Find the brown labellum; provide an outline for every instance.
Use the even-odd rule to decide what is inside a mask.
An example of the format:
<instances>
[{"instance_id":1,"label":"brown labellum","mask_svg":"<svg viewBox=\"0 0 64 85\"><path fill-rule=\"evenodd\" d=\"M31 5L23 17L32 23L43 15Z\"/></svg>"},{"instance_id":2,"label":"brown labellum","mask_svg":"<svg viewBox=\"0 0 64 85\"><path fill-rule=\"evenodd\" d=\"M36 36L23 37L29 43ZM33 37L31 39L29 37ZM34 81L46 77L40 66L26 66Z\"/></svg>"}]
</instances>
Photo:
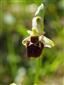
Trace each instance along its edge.
<instances>
[{"instance_id":1,"label":"brown labellum","mask_svg":"<svg viewBox=\"0 0 64 85\"><path fill-rule=\"evenodd\" d=\"M41 54L44 47L44 44L40 42L38 36L32 36L30 40L29 42L28 40L27 47L27 56L30 57L39 57Z\"/></svg>"}]
</instances>

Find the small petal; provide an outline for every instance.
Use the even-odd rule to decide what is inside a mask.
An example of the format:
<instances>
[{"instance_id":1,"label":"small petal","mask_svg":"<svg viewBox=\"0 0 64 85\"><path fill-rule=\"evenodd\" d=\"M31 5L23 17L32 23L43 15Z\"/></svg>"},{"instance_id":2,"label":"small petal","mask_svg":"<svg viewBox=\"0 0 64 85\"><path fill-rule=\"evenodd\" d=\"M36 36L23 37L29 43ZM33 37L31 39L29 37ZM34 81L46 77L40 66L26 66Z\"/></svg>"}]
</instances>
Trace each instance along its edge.
<instances>
[{"instance_id":1,"label":"small petal","mask_svg":"<svg viewBox=\"0 0 64 85\"><path fill-rule=\"evenodd\" d=\"M30 36L26 38L22 41L22 44L26 46L27 42L30 41Z\"/></svg>"},{"instance_id":2,"label":"small petal","mask_svg":"<svg viewBox=\"0 0 64 85\"><path fill-rule=\"evenodd\" d=\"M30 34L31 36L32 32L31 30L27 30L28 34Z\"/></svg>"},{"instance_id":3,"label":"small petal","mask_svg":"<svg viewBox=\"0 0 64 85\"><path fill-rule=\"evenodd\" d=\"M27 30L28 34L30 34L30 36L38 36L39 34L36 29L35 27L31 32L31 30Z\"/></svg>"},{"instance_id":4,"label":"small petal","mask_svg":"<svg viewBox=\"0 0 64 85\"><path fill-rule=\"evenodd\" d=\"M54 46L54 42L48 38L42 35L42 36L39 37L39 40L44 43L44 47L49 47L50 48Z\"/></svg>"}]
</instances>

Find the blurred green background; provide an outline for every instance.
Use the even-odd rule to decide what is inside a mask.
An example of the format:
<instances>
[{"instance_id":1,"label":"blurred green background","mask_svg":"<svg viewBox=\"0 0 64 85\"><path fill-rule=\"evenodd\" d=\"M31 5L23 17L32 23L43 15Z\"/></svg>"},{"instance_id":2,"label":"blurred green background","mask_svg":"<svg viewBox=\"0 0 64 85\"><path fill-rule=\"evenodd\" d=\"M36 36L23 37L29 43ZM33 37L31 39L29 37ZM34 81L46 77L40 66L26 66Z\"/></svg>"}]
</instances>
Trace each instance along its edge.
<instances>
[{"instance_id":1,"label":"blurred green background","mask_svg":"<svg viewBox=\"0 0 64 85\"><path fill-rule=\"evenodd\" d=\"M38 6L43 2L45 7L44 25L45 36L46 36L54 41L55 45L55 47L51 48L52 49L46 48L44 49L42 57L42 65L41 70L42 68L40 80L40 85L48 85L48 83L49 82L50 84L49 85L53 85L50 83L52 81L53 83L54 83L53 79L58 78L58 82L60 77L61 81L61 83L57 84L53 84L54 85L64 85L62 80L64 79L64 0L0 0L0 85L8 85L13 82L15 81L18 82L26 81L26 77L29 76L28 73L32 76L31 72L32 74L35 68L33 64L32 65L32 70L27 70L30 68L29 61L26 56L26 50L24 46L22 44L22 40L26 37L28 36L27 30L30 29L31 31L31 27L32 19L34 16L34 14ZM28 81L31 81L31 78L28 77ZM50 79L47 79L52 75L53 77ZM43 84L43 82L47 82L47 84ZM25 80L21 80L24 78ZM22 84L20 85L24 85L26 84ZM30 84L28 85L32 85L34 84ZM50 81L48 80L52 80L51 81ZM26 75L27 72L27 76ZM33 77L32 78L33 80ZM57 80L56 81L57 83Z\"/></svg>"}]
</instances>

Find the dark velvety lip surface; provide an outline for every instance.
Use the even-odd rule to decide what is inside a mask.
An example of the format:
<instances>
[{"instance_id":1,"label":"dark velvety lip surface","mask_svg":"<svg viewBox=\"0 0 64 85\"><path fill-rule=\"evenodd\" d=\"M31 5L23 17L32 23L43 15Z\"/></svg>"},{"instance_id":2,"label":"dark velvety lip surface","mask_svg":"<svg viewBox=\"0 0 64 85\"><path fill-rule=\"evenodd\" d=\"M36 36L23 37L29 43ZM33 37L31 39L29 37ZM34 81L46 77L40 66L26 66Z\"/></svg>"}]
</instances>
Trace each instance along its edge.
<instances>
[{"instance_id":1,"label":"dark velvety lip surface","mask_svg":"<svg viewBox=\"0 0 64 85\"><path fill-rule=\"evenodd\" d=\"M44 44L39 41L37 36L35 37L31 37L31 42L30 40L27 44L27 56L30 57L39 57L41 54L44 47Z\"/></svg>"}]
</instances>

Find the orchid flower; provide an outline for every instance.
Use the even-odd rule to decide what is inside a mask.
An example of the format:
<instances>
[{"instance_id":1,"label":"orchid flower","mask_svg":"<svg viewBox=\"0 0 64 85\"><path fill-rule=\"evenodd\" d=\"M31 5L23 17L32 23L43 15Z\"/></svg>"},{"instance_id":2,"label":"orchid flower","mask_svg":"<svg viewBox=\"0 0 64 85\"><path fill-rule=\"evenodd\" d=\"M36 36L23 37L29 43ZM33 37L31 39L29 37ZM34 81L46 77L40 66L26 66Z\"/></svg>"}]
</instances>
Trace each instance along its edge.
<instances>
[{"instance_id":1,"label":"orchid flower","mask_svg":"<svg viewBox=\"0 0 64 85\"><path fill-rule=\"evenodd\" d=\"M43 21L44 21L40 15L39 16L40 11L44 11L44 6L42 3L37 9L36 14L35 12L35 17L33 17L32 22L32 31L28 30L27 32L29 33L29 36L22 41L22 44L26 46L27 50L27 56L30 57L36 57L40 56L44 47L46 47L50 48L54 46L54 42L45 36L44 35L44 28Z\"/></svg>"}]
</instances>

